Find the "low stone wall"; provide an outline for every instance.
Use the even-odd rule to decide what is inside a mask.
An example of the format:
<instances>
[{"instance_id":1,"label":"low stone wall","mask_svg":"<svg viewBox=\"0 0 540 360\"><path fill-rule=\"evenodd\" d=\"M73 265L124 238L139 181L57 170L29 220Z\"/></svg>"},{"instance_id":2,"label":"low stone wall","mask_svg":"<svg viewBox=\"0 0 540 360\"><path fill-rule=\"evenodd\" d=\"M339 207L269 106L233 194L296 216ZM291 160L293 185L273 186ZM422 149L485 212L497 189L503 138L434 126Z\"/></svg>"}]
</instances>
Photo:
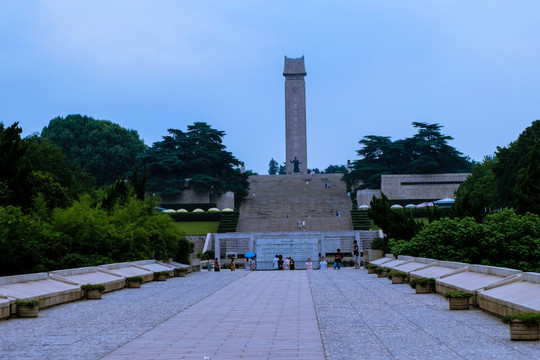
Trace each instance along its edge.
<instances>
[{"instance_id":1,"label":"low stone wall","mask_svg":"<svg viewBox=\"0 0 540 360\"><path fill-rule=\"evenodd\" d=\"M472 305L478 305L478 291L495 284L504 279L522 273L519 270L480 265L470 265L453 273L442 276L436 281L436 292L443 294L448 291L455 290L460 290L470 292L473 294L469 301Z\"/></svg>"},{"instance_id":2,"label":"low stone wall","mask_svg":"<svg viewBox=\"0 0 540 360\"><path fill-rule=\"evenodd\" d=\"M521 274L512 276L500 282L487 287L485 289L478 291L478 305L483 309L493 314L500 316L525 312L540 312L540 273L523 273Z\"/></svg>"},{"instance_id":3,"label":"low stone wall","mask_svg":"<svg viewBox=\"0 0 540 360\"><path fill-rule=\"evenodd\" d=\"M126 286L125 278L119 275L108 272L104 270L101 270L97 267L88 267L84 268L79 268L62 270L52 271L50 274L70 282L75 283L81 286L87 284L101 284L105 286L105 292L117 290Z\"/></svg>"},{"instance_id":4,"label":"low stone wall","mask_svg":"<svg viewBox=\"0 0 540 360\"><path fill-rule=\"evenodd\" d=\"M79 299L81 296L81 291L79 285L66 281L62 281L51 278L45 273L30 274L10 276L0 278L0 297L4 299L8 300L10 314L16 313L16 306L12 300L20 299L23 300L39 300L39 308L44 308ZM2 307L2 315L7 310Z\"/></svg>"},{"instance_id":5,"label":"low stone wall","mask_svg":"<svg viewBox=\"0 0 540 360\"><path fill-rule=\"evenodd\" d=\"M10 304L11 302L8 298L7 300L7 296L0 296L0 319L2 319L6 318L10 316Z\"/></svg>"}]
</instances>

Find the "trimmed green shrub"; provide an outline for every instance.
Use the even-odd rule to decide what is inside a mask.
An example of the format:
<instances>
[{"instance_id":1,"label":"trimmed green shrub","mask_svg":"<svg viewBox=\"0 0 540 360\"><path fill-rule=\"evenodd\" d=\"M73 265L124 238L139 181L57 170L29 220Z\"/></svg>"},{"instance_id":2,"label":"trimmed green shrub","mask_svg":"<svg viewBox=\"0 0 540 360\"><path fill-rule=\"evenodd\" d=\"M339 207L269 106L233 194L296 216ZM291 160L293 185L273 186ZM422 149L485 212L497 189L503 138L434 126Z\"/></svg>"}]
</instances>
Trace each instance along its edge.
<instances>
[{"instance_id":1,"label":"trimmed green shrub","mask_svg":"<svg viewBox=\"0 0 540 360\"><path fill-rule=\"evenodd\" d=\"M469 298L473 296L473 294L472 293L460 290L452 290L443 294L443 295L446 299L451 298Z\"/></svg>"},{"instance_id":2,"label":"trimmed green shrub","mask_svg":"<svg viewBox=\"0 0 540 360\"><path fill-rule=\"evenodd\" d=\"M15 305L19 305L32 307L40 305L39 304L39 300L28 300L18 299L14 301Z\"/></svg>"},{"instance_id":3,"label":"trimmed green shrub","mask_svg":"<svg viewBox=\"0 0 540 360\"><path fill-rule=\"evenodd\" d=\"M408 274L404 272L396 271L390 271L388 274L388 278L391 279L393 277L400 277L404 279L408 277Z\"/></svg>"},{"instance_id":4,"label":"trimmed green shrub","mask_svg":"<svg viewBox=\"0 0 540 360\"><path fill-rule=\"evenodd\" d=\"M80 288L85 291L96 290L97 290L102 293L103 292L105 291L105 286L101 284L88 284L80 286L82 287Z\"/></svg>"},{"instance_id":5,"label":"trimmed green shrub","mask_svg":"<svg viewBox=\"0 0 540 360\"><path fill-rule=\"evenodd\" d=\"M510 315L507 315L502 318L502 322L508 324L506 323L510 323L513 320L519 320L523 321L528 325L538 325L540 322L540 313L534 312L528 312L526 313L522 313Z\"/></svg>"},{"instance_id":6,"label":"trimmed green shrub","mask_svg":"<svg viewBox=\"0 0 540 360\"><path fill-rule=\"evenodd\" d=\"M433 278L428 278L422 277L420 278L413 279L410 281L410 285L414 290L414 287L415 289L417 284L422 285L428 285L432 288L436 287L435 286L435 279Z\"/></svg>"}]
</instances>

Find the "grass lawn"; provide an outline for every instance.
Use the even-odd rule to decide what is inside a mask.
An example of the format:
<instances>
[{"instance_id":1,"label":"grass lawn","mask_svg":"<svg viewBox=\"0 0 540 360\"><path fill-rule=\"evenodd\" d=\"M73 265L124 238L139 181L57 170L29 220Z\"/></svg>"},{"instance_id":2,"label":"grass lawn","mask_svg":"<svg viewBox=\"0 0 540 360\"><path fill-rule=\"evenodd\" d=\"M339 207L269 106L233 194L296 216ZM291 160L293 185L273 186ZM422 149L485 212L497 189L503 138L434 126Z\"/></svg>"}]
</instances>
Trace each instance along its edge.
<instances>
[{"instance_id":1,"label":"grass lawn","mask_svg":"<svg viewBox=\"0 0 540 360\"><path fill-rule=\"evenodd\" d=\"M198 221L196 222L175 222L175 225L186 235L205 235L208 233L216 233L219 225L219 221Z\"/></svg>"}]
</instances>

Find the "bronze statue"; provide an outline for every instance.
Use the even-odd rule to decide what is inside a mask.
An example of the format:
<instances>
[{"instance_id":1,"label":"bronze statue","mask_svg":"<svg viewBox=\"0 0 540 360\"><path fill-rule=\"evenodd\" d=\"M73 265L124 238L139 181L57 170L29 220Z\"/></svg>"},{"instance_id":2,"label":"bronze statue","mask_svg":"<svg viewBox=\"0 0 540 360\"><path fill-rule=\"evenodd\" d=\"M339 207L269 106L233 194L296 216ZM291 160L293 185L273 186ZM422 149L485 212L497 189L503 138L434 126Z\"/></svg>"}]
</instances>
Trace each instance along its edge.
<instances>
[{"instance_id":1,"label":"bronze statue","mask_svg":"<svg viewBox=\"0 0 540 360\"><path fill-rule=\"evenodd\" d=\"M293 171L294 173L298 173L300 172L299 168L299 164L301 164L301 163L297 158L296 156L294 159L295 160L290 160L290 162L294 164L294 168Z\"/></svg>"}]
</instances>

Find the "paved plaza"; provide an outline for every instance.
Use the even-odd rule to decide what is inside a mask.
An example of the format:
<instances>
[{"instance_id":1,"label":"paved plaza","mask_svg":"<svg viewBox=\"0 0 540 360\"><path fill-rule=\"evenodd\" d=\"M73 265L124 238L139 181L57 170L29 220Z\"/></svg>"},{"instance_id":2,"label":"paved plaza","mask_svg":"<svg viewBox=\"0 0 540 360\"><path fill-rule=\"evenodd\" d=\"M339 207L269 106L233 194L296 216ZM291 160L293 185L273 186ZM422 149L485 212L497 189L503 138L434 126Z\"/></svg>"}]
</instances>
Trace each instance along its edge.
<instances>
[{"instance_id":1,"label":"paved plaza","mask_svg":"<svg viewBox=\"0 0 540 360\"><path fill-rule=\"evenodd\" d=\"M259 272L231 271L193 273L184 278L173 278L166 281L143 284L141 289L125 289L105 294L100 301L83 300L42 310L36 319L11 319L0 322L0 359L188 359L214 360L223 359L490 359L540 359L540 342L510 342L508 327L498 319L479 310L449 311L448 304L440 294L417 295L408 285L392 285L388 279L370 275L364 270L346 268L339 271L273 271Z\"/></svg>"}]
</instances>

